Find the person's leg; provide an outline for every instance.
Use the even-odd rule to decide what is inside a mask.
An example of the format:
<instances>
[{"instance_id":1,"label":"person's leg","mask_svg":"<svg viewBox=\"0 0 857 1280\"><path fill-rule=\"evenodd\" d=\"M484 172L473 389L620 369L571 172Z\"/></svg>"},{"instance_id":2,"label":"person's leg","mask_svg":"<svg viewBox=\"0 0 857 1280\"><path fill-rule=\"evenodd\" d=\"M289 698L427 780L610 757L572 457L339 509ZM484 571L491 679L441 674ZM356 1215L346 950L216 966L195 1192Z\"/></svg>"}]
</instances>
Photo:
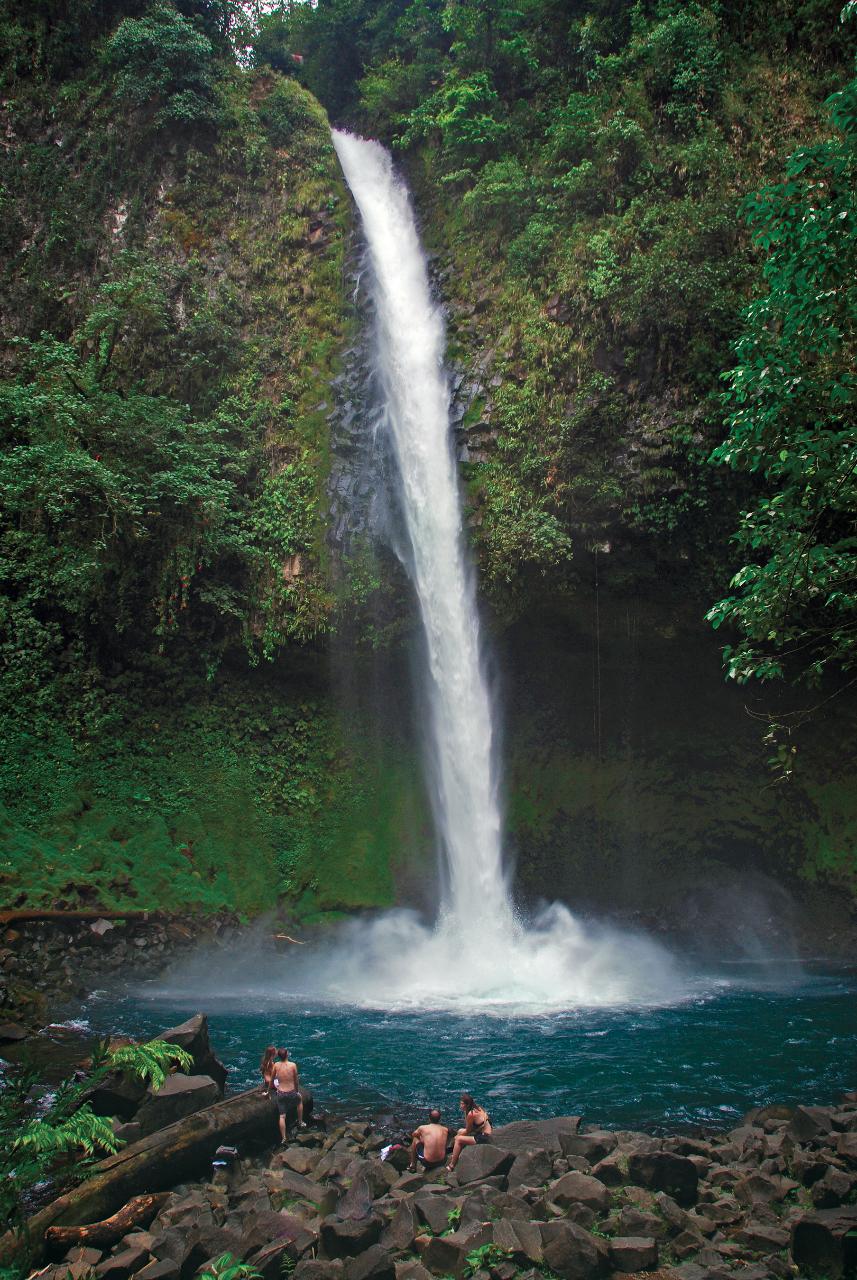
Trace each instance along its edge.
<instances>
[{"instance_id":1,"label":"person's leg","mask_svg":"<svg viewBox=\"0 0 857 1280\"><path fill-rule=\"evenodd\" d=\"M449 1162L446 1167L449 1172L454 1170L460 1157L463 1147L469 1145L475 1145L475 1139L464 1131L459 1131L456 1136L453 1146L452 1154Z\"/></svg>"},{"instance_id":2,"label":"person's leg","mask_svg":"<svg viewBox=\"0 0 857 1280\"><path fill-rule=\"evenodd\" d=\"M302 1095L299 1090L298 1092L297 1115L298 1127L302 1128L304 1126L303 1115L303 1100Z\"/></svg>"},{"instance_id":3,"label":"person's leg","mask_svg":"<svg viewBox=\"0 0 857 1280\"><path fill-rule=\"evenodd\" d=\"M279 1129L282 1144L285 1143L287 1139L286 1122L285 1112L280 1108L278 1117Z\"/></svg>"},{"instance_id":4,"label":"person's leg","mask_svg":"<svg viewBox=\"0 0 857 1280\"><path fill-rule=\"evenodd\" d=\"M417 1165L417 1157L419 1144L418 1140L415 1136L410 1144L409 1153L409 1162L408 1169L412 1172L416 1171Z\"/></svg>"}]
</instances>

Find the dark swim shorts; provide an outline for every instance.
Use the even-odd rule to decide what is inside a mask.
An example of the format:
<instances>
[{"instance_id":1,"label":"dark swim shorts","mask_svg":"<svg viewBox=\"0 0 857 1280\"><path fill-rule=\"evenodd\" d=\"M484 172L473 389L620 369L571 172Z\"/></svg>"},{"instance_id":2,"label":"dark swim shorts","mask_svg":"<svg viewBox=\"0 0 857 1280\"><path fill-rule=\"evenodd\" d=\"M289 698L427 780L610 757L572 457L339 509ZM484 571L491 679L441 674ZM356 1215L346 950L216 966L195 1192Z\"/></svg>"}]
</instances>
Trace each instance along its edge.
<instances>
[{"instance_id":1,"label":"dark swim shorts","mask_svg":"<svg viewBox=\"0 0 857 1280\"><path fill-rule=\"evenodd\" d=\"M481 1133L473 1134L476 1145L490 1144L492 1140L492 1135Z\"/></svg>"},{"instance_id":2,"label":"dark swim shorts","mask_svg":"<svg viewBox=\"0 0 857 1280\"><path fill-rule=\"evenodd\" d=\"M431 1169L439 1167L445 1163L445 1157L435 1161L428 1161L424 1155L424 1145L422 1143L418 1144L416 1157L420 1164L427 1169Z\"/></svg>"},{"instance_id":3,"label":"dark swim shorts","mask_svg":"<svg viewBox=\"0 0 857 1280\"><path fill-rule=\"evenodd\" d=\"M288 1091L277 1091L275 1096L279 1114L284 1115L288 1114L292 1110L296 1110L298 1104L300 1100L300 1093L296 1090Z\"/></svg>"}]
</instances>

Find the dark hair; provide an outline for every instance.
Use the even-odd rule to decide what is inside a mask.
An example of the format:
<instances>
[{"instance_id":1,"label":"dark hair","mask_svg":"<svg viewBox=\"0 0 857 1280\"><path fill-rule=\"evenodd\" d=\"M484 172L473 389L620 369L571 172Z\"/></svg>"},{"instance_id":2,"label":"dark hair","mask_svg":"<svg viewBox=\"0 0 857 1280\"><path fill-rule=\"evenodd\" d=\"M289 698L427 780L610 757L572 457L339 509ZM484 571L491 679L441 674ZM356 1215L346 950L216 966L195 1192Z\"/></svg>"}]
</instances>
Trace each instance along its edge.
<instances>
[{"instance_id":1,"label":"dark hair","mask_svg":"<svg viewBox=\"0 0 857 1280\"><path fill-rule=\"evenodd\" d=\"M469 1110L476 1106L474 1098L468 1093L462 1093L460 1100L463 1105Z\"/></svg>"},{"instance_id":2,"label":"dark hair","mask_svg":"<svg viewBox=\"0 0 857 1280\"><path fill-rule=\"evenodd\" d=\"M436 1108L429 1111L429 1120L434 1123L438 1123L441 1118L441 1112Z\"/></svg>"},{"instance_id":3,"label":"dark hair","mask_svg":"<svg viewBox=\"0 0 857 1280\"><path fill-rule=\"evenodd\" d=\"M277 1055L281 1061L285 1061L288 1057L288 1049L284 1048L279 1048L277 1051Z\"/></svg>"},{"instance_id":4,"label":"dark hair","mask_svg":"<svg viewBox=\"0 0 857 1280\"><path fill-rule=\"evenodd\" d=\"M263 1069L272 1062L277 1052L276 1046L270 1045L265 1049L260 1065Z\"/></svg>"}]
</instances>

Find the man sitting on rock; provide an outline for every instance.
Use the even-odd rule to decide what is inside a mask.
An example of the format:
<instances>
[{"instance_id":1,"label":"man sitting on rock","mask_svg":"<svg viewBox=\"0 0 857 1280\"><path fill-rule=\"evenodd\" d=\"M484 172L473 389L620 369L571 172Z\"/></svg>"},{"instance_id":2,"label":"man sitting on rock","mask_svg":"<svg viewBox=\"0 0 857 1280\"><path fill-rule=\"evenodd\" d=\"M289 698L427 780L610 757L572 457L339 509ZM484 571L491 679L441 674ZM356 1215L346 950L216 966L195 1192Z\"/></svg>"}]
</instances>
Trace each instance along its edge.
<instances>
[{"instance_id":1,"label":"man sitting on rock","mask_svg":"<svg viewBox=\"0 0 857 1280\"><path fill-rule=\"evenodd\" d=\"M278 1048L277 1053L277 1060L273 1065L272 1082L277 1105L280 1135L282 1144L287 1143L287 1118L295 1109L297 1114L298 1127L303 1127L303 1102L300 1092L297 1064L289 1060L289 1054L287 1048Z\"/></svg>"},{"instance_id":2,"label":"man sitting on rock","mask_svg":"<svg viewBox=\"0 0 857 1280\"><path fill-rule=\"evenodd\" d=\"M416 1171L418 1160L426 1170L439 1167L445 1163L449 1128L441 1123L441 1112L437 1109L432 1109L429 1113L429 1120L415 1129L412 1136L409 1171Z\"/></svg>"}]
</instances>

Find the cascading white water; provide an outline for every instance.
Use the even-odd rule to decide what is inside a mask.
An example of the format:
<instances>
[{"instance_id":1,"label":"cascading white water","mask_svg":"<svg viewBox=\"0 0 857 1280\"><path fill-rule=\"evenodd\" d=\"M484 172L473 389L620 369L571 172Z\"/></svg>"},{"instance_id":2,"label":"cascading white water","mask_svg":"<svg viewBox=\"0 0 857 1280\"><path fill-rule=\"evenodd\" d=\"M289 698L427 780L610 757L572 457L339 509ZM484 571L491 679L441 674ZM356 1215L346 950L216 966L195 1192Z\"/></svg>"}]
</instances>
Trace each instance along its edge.
<instances>
[{"instance_id":1,"label":"cascading white water","mask_svg":"<svg viewBox=\"0 0 857 1280\"><path fill-rule=\"evenodd\" d=\"M333 142L361 215L370 258L377 323L375 355L401 489L407 544L403 558L415 587L425 636L430 686L430 757L434 766L434 812L449 879L445 914L457 922L490 920L508 924L512 914L502 864L500 813L492 764L492 716L480 652L479 626L473 582L464 558L461 515L449 421L450 392L444 369L445 334L442 316L431 296L425 261L406 187L395 177L390 156L380 144L336 131Z\"/></svg>"},{"instance_id":2,"label":"cascading white water","mask_svg":"<svg viewBox=\"0 0 857 1280\"><path fill-rule=\"evenodd\" d=\"M441 313L432 299L426 267L407 190L394 173L391 158L381 145L335 130L334 145L361 216L368 248L376 323L375 358L399 480L407 544L401 556L415 586L425 636L431 707L429 742L436 822L448 873L447 892L436 923L428 927L411 911L392 911L370 922L352 921L327 950L314 949L288 966L292 991L390 1007L407 1004L536 1012L579 1005L659 1002L678 998L684 990L671 956L655 943L639 935L584 927L564 906L554 903L526 926L515 916L503 867L501 821L492 757L493 741L491 706L482 665L474 586L464 553L461 514L449 419L449 390L444 370L445 333Z\"/></svg>"}]
</instances>

